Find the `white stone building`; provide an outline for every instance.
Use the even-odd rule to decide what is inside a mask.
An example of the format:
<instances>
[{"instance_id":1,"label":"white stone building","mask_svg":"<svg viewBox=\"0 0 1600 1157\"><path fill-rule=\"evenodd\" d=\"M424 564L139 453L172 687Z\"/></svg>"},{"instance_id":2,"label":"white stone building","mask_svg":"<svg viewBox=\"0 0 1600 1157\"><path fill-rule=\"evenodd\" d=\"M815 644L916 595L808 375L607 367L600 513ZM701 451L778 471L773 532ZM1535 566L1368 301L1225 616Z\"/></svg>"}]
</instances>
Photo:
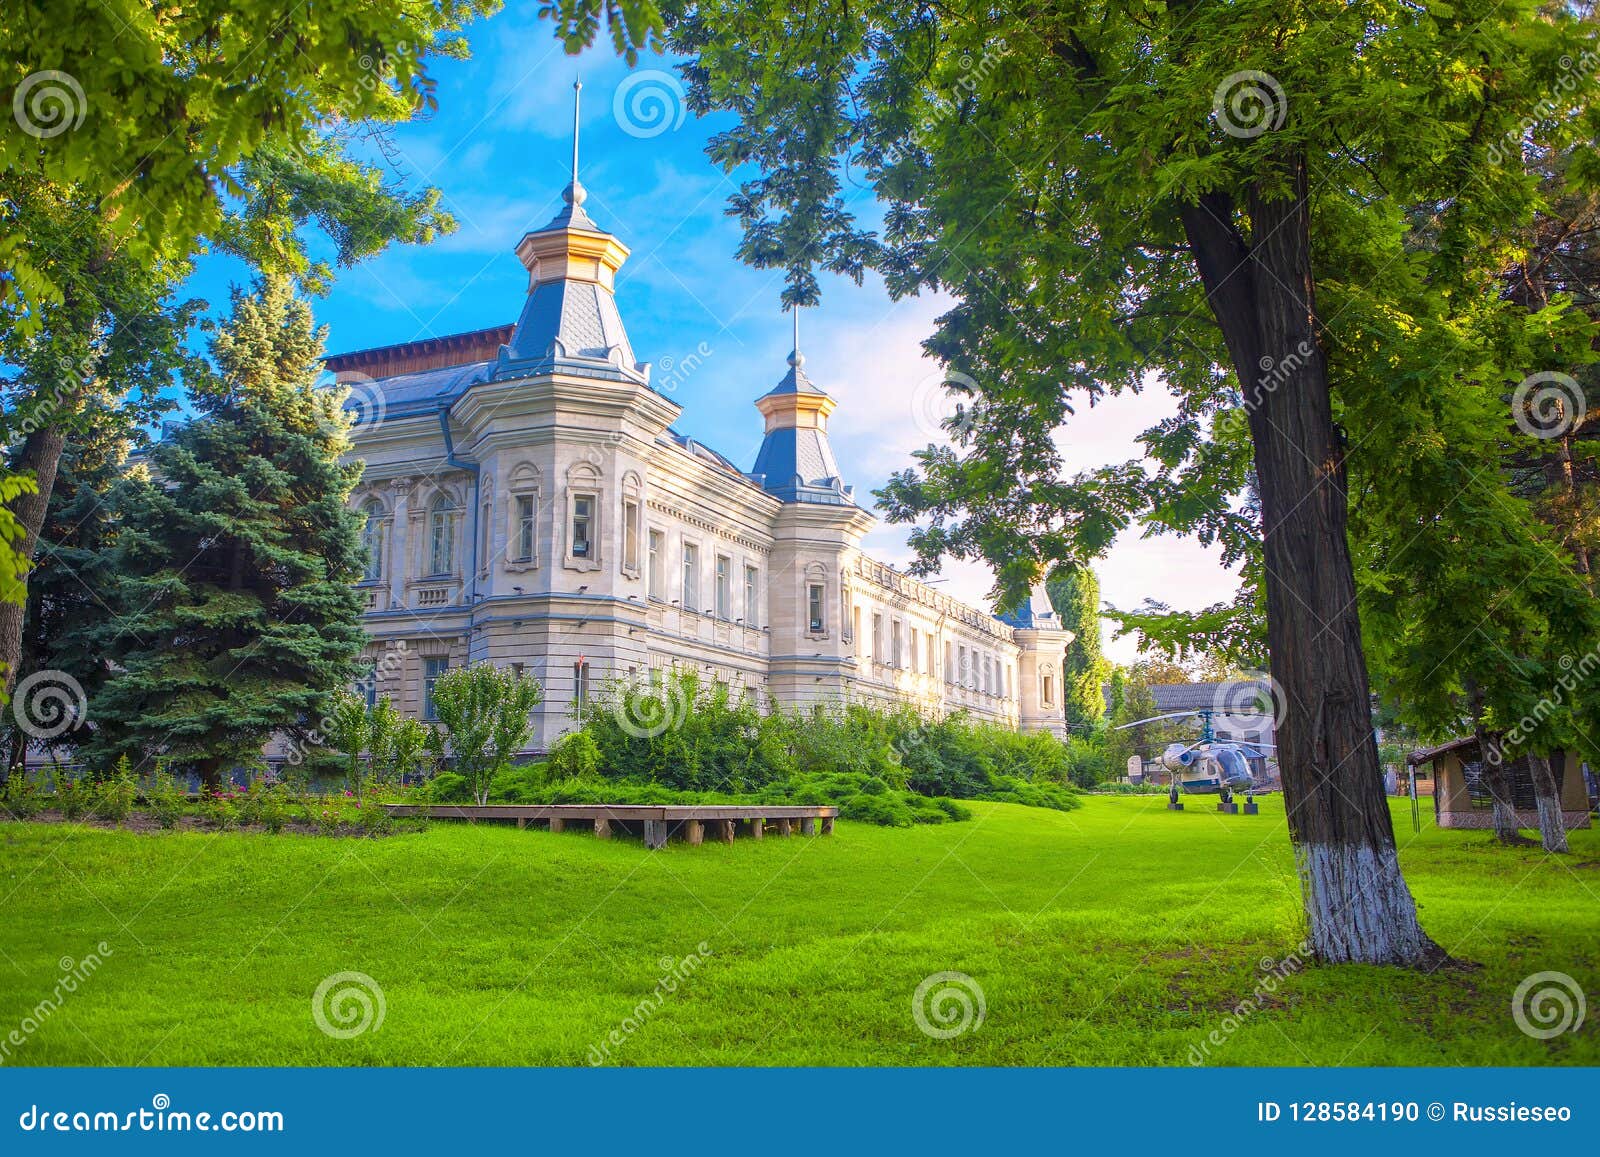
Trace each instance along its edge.
<instances>
[{"instance_id":1,"label":"white stone building","mask_svg":"<svg viewBox=\"0 0 1600 1157\"><path fill-rule=\"evenodd\" d=\"M765 442L749 471L671 428L681 408L651 385L651 367L634 356L614 295L615 276L630 250L589 219L575 178L554 221L520 239L515 252L528 271L528 295L514 325L329 357L328 368L352 387L352 406L360 410L354 453L367 467L352 502L364 515L371 559L366 580L374 694L387 694L406 713L429 717L431 681L446 668L480 661L523 668L546 688L533 745L542 750L573 724L573 704L611 679L641 678L677 666L789 707L825 700L909 701L930 712L964 710L976 719L1063 734L1061 663L1069 639L1040 591L1021 613L1003 621L867 557L859 545L875 521L841 480L826 431L836 401L807 377L797 351L780 383L754 401L765 424Z\"/></svg>"}]
</instances>

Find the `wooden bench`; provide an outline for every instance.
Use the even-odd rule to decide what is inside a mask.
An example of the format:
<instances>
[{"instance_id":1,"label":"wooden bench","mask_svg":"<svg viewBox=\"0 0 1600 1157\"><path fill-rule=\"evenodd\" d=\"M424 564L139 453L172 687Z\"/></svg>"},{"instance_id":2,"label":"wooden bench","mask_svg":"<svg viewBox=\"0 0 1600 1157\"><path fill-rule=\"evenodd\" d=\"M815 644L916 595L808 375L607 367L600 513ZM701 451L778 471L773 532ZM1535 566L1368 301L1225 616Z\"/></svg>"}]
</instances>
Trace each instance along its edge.
<instances>
[{"instance_id":1,"label":"wooden bench","mask_svg":"<svg viewBox=\"0 0 1600 1157\"><path fill-rule=\"evenodd\" d=\"M610 838L621 826L639 825L647 847L663 848L670 834L680 834L690 845L702 845L708 829L721 842L732 843L741 825L752 839L763 838L767 824L772 823L780 836L789 836L797 829L806 836L819 834L832 835L837 807L804 805L629 805L573 804L537 805L503 804L473 805L444 804L382 804L386 812L392 817L421 816L440 819L509 820L524 828L531 822L545 822L552 832L563 832L571 822L590 823L598 838Z\"/></svg>"}]
</instances>

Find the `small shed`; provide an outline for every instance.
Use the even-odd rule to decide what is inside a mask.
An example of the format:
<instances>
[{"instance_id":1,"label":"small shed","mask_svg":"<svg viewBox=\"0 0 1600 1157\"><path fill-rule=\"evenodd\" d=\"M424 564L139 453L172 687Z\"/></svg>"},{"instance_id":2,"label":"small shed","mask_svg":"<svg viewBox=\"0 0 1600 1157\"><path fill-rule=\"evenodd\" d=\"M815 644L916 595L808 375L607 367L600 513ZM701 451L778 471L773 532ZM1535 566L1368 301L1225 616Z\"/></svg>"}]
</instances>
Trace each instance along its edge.
<instances>
[{"instance_id":1,"label":"small shed","mask_svg":"<svg viewBox=\"0 0 1600 1157\"><path fill-rule=\"evenodd\" d=\"M1434 802L1436 822L1441 828L1488 828L1492 826L1492 799L1483 780L1483 765L1477 738L1469 736L1408 754L1407 765L1414 768L1431 763L1434 774ZM1574 753L1553 753L1549 760L1559 783L1563 823L1568 830L1591 827L1590 804L1579 760ZM1508 784L1519 827L1537 829L1538 821L1532 778L1525 754L1507 764Z\"/></svg>"}]
</instances>

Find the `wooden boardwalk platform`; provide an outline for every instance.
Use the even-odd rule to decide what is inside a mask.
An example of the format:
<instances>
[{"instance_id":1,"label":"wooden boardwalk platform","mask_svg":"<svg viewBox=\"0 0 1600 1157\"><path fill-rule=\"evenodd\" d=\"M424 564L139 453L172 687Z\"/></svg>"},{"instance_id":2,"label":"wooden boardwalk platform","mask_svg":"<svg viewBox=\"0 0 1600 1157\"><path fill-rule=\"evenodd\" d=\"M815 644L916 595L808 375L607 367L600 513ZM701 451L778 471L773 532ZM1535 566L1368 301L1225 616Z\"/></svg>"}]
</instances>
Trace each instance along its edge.
<instances>
[{"instance_id":1,"label":"wooden boardwalk platform","mask_svg":"<svg viewBox=\"0 0 1600 1157\"><path fill-rule=\"evenodd\" d=\"M831 834L838 809L830 806L790 805L623 805L575 804L529 805L382 804L387 814L398 817L424 815L434 819L511 820L523 829L531 822L547 823L552 832L563 832L571 822L592 824L596 837L609 838L619 830L631 832L636 827L649 848L663 848L670 835L678 835L693 846L703 843L708 831L723 842L732 843L738 830L743 829L751 838L762 839L770 827L778 836Z\"/></svg>"}]
</instances>

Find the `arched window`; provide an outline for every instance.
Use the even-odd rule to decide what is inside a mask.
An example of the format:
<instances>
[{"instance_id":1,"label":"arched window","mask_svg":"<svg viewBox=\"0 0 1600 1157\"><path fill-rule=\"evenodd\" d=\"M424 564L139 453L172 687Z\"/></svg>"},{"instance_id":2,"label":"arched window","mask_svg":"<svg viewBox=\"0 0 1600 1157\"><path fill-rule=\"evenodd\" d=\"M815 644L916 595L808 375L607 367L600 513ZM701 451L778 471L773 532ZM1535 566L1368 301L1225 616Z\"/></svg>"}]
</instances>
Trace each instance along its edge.
<instances>
[{"instance_id":1,"label":"arched window","mask_svg":"<svg viewBox=\"0 0 1600 1157\"><path fill-rule=\"evenodd\" d=\"M441 493L434 498L429 511L429 573L433 575L443 575L455 573L455 544L457 512L447 495Z\"/></svg>"},{"instance_id":2,"label":"arched window","mask_svg":"<svg viewBox=\"0 0 1600 1157\"><path fill-rule=\"evenodd\" d=\"M540 475L534 466L525 463L514 470L510 476L507 492L507 539L506 558L507 568L514 571L529 569L537 565L539 555L538 544L538 530L540 487Z\"/></svg>"},{"instance_id":3,"label":"arched window","mask_svg":"<svg viewBox=\"0 0 1600 1157\"><path fill-rule=\"evenodd\" d=\"M364 581L377 581L383 578L386 541L386 514L380 501L373 499L365 504L362 511L365 519L362 531L362 543L366 553L363 575Z\"/></svg>"}]
</instances>

